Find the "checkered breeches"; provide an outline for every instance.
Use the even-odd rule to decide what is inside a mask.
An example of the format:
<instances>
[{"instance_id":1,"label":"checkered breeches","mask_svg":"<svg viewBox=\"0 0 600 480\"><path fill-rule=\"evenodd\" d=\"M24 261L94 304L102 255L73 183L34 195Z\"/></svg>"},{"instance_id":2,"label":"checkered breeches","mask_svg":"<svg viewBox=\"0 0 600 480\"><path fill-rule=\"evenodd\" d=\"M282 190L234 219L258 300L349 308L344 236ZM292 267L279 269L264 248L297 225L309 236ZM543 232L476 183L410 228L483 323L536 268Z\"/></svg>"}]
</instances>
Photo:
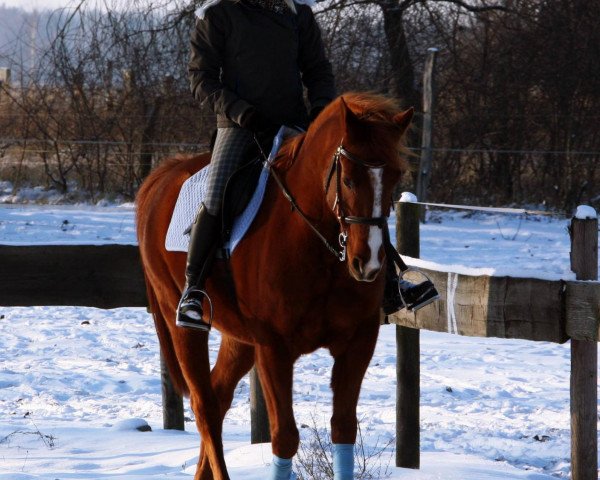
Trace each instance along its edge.
<instances>
[{"instance_id":1,"label":"checkered breeches","mask_svg":"<svg viewBox=\"0 0 600 480\"><path fill-rule=\"evenodd\" d=\"M218 128L214 149L212 154L206 188L206 195L204 203L208 211L211 215L217 215L221 212L224 191L228 180L242 162L244 150L253 142L253 135L249 131L239 128Z\"/></svg>"}]
</instances>

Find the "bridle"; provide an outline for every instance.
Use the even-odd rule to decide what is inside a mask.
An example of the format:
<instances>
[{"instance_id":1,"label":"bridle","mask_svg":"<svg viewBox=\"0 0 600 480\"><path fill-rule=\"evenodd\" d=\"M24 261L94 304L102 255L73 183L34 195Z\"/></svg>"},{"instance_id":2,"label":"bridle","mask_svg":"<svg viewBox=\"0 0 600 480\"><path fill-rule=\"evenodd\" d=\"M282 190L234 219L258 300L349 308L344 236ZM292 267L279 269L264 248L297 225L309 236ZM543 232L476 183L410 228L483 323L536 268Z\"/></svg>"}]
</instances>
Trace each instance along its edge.
<instances>
[{"instance_id":1,"label":"bridle","mask_svg":"<svg viewBox=\"0 0 600 480\"><path fill-rule=\"evenodd\" d=\"M374 163L376 164L366 162L353 155L340 144L333 156L331 165L326 182L325 189L325 194L327 195L333 177L335 174L336 184L336 195L333 207L332 207L338 219L340 225L347 224L356 224L376 226L382 228L387 222L387 217L382 215L378 217L366 217L350 216L345 214L344 206L341 187L341 157L344 157L356 164L371 170L379 170L384 168L386 162Z\"/></svg>"},{"instance_id":2,"label":"bridle","mask_svg":"<svg viewBox=\"0 0 600 480\"><path fill-rule=\"evenodd\" d=\"M346 257L347 245L347 226L352 224L378 226L384 233L384 244L389 242L389 232L387 226L387 217L382 215L377 217L365 217L346 215L344 205L341 186L341 157L343 156L354 163L371 170L376 170L384 168L386 162L373 163L365 162L352 154L340 143L332 158L325 185L325 195L327 195L333 179L335 178L335 200L332 208L337 218L340 228L340 232L338 238L339 248L332 245L304 213L297 203L272 166L270 166L270 172L285 197L290 203L293 211L297 212L324 244L329 251L337 257L339 261L344 261Z\"/></svg>"}]
</instances>

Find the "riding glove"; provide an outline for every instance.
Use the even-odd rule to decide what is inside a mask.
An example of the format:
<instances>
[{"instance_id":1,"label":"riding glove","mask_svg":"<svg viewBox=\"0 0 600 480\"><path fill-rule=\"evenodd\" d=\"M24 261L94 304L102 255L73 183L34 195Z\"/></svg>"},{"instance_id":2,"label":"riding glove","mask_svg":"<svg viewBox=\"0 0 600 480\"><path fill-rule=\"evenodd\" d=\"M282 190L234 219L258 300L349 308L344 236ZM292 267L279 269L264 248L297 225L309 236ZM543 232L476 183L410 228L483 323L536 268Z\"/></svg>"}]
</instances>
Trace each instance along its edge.
<instances>
[{"instance_id":1,"label":"riding glove","mask_svg":"<svg viewBox=\"0 0 600 480\"><path fill-rule=\"evenodd\" d=\"M261 133L276 131L278 127L271 121L256 109L252 107L245 113L240 120L240 126L256 134L263 134Z\"/></svg>"}]
</instances>

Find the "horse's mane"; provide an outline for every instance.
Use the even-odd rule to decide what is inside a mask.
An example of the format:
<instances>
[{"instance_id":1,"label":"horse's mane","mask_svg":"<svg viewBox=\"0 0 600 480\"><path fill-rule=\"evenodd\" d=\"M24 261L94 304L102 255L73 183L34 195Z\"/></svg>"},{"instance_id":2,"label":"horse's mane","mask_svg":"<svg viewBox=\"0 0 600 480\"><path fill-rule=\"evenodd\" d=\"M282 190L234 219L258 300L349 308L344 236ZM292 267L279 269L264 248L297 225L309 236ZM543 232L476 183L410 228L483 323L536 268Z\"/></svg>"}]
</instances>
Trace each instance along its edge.
<instances>
[{"instance_id":1,"label":"horse's mane","mask_svg":"<svg viewBox=\"0 0 600 480\"><path fill-rule=\"evenodd\" d=\"M348 92L339 97L344 101L349 109L364 123L379 128L384 132L397 127L392 120L395 114L403 110L398 99L372 92ZM275 161L275 165L283 169L289 168L293 163L305 139L304 133L289 140L283 145L279 154ZM321 113L315 122L317 128L321 127L323 119L337 116L340 108L339 101L333 100ZM406 157L410 154L403 141L398 146L399 154ZM376 147L379 143L377 138L373 138L372 143Z\"/></svg>"},{"instance_id":2,"label":"horse's mane","mask_svg":"<svg viewBox=\"0 0 600 480\"><path fill-rule=\"evenodd\" d=\"M293 164L298 152L301 148L305 139L306 133L301 134L293 137L285 141L278 153L273 163L276 166L284 169L288 169Z\"/></svg>"},{"instance_id":3,"label":"horse's mane","mask_svg":"<svg viewBox=\"0 0 600 480\"><path fill-rule=\"evenodd\" d=\"M351 111L364 122L385 129L395 127L391 119L402 109L398 99L372 92L348 92L337 98L342 98ZM191 176L197 171L201 157L206 158L204 154L190 156L181 154L165 160L156 168L152 172L142 186L141 190L148 190L158 179L162 178L166 170L173 173L174 169L181 174ZM301 134L291 138L284 143L273 164L285 170L291 166L303 144L306 134ZM333 101L326 107L317 120L337 115L336 109L339 110L339 101ZM399 146L399 152L402 156L411 155L402 142ZM138 199L145 199L147 195L138 195ZM378 142L374 138L375 146Z\"/></svg>"},{"instance_id":4,"label":"horse's mane","mask_svg":"<svg viewBox=\"0 0 600 480\"><path fill-rule=\"evenodd\" d=\"M401 110L400 102L395 98L371 92L351 92L341 95L347 106L360 118L370 123L391 124L390 118Z\"/></svg>"},{"instance_id":5,"label":"horse's mane","mask_svg":"<svg viewBox=\"0 0 600 480\"><path fill-rule=\"evenodd\" d=\"M378 127L380 134L390 130L396 130L397 126L393 121L394 116L403 110L401 103L398 99L374 93L366 92L352 92L343 95L344 100L349 108L363 121L374 126ZM406 135L407 131L405 131L397 144L398 160L398 166L404 170L407 168L406 158L413 155L406 143ZM380 145L379 139L375 136L371 138L371 149L374 150Z\"/></svg>"}]
</instances>

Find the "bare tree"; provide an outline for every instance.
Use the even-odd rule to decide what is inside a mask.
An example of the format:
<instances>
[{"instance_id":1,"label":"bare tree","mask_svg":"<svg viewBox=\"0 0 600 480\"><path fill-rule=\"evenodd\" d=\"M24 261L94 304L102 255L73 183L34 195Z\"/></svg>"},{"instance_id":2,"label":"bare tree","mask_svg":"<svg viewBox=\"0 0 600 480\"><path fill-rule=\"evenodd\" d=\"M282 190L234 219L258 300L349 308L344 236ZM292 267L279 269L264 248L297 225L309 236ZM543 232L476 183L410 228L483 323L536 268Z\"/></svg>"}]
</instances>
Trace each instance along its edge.
<instances>
[{"instance_id":1,"label":"bare tree","mask_svg":"<svg viewBox=\"0 0 600 480\"><path fill-rule=\"evenodd\" d=\"M13 61L23 79L20 89L10 92L11 103L27 121L29 138L42 142L40 160L50 181L65 192L73 178L95 198L113 190L131 197L162 149L159 145L189 142L204 143L201 136L207 136L207 118L193 101L187 85L186 62L189 24L177 23L165 28L166 13L149 7L141 10L126 8L107 11L85 7L83 0L75 8L56 11L47 20L48 41L35 52L35 68L28 68L26 62Z\"/></svg>"},{"instance_id":2,"label":"bare tree","mask_svg":"<svg viewBox=\"0 0 600 480\"><path fill-rule=\"evenodd\" d=\"M431 183L432 200L501 204L517 202L546 203L566 209L580 201L598 202L600 136L596 128L600 103L599 34L593 20L600 12L600 0L336 0L316 7L328 53L334 66L339 90L374 90L400 97L406 105L420 106L419 80L427 47L439 46L434 164ZM186 71L189 36L199 2L101 4L94 8L91 0L83 0L70 9L28 17L26 26L16 32L21 40L10 49L0 44L0 63L13 69L13 87L2 91L0 101L1 152L15 152L16 143L9 141L20 138L15 178L25 178L29 158L41 163L46 181L66 191L74 181L96 198L114 192L132 196L152 165L162 157L206 142L213 124L213 117L190 96ZM411 145L418 147L418 134Z\"/></svg>"}]
</instances>

